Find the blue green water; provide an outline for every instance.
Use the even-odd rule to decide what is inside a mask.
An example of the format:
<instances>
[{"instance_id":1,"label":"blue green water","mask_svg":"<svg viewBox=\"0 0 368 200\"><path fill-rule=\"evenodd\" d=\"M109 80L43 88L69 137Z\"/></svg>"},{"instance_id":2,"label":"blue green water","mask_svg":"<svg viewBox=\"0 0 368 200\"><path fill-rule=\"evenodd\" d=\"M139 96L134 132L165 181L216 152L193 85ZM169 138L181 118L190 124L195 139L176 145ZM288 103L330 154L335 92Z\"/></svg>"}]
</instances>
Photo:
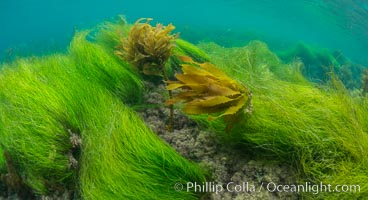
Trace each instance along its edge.
<instances>
[{"instance_id":1,"label":"blue green water","mask_svg":"<svg viewBox=\"0 0 368 200\"><path fill-rule=\"evenodd\" d=\"M318 0L296 0L292 1L286 0L218 0L206 1L184 0L180 1L158 0L142 0L138 1L116 0L95 1L79 0L54 0L50 1L42 0L0 0L0 58L3 59L12 54L26 55L44 53L62 50L66 48L74 30L92 27L99 23L113 18L120 14L125 15L128 21L133 22L140 17L152 17L157 22L167 23L172 22L177 28L183 38L193 42L212 40L225 46L240 46L253 39L260 39L266 41L272 49L278 50L288 49L296 43L301 42L314 46L331 49L331 51L338 50L355 62L368 66L368 22L368 2L360 0L332 0L328 1Z\"/></svg>"}]
</instances>

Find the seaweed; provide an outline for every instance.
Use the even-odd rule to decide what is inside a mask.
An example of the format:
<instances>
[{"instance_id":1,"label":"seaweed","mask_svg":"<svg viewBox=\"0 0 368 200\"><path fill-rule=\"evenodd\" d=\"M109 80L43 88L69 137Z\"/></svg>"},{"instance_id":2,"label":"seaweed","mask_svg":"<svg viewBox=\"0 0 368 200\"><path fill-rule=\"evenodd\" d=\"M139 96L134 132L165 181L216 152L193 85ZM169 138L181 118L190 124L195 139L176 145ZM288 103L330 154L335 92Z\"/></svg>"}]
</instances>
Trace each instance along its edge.
<instances>
[{"instance_id":1,"label":"seaweed","mask_svg":"<svg viewBox=\"0 0 368 200\"><path fill-rule=\"evenodd\" d=\"M14 165L12 160L10 157L9 153L5 152L4 151L4 156L6 160L6 164L7 172L6 174L1 174L1 181L3 181L7 186L15 191L20 199L30 199L35 198L34 194L31 191L31 190L25 183L17 172Z\"/></svg>"},{"instance_id":2,"label":"seaweed","mask_svg":"<svg viewBox=\"0 0 368 200\"><path fill-rule=\"evenodd\" d=\"M230 142L254 152L267 159L287 163L293 167L297 172L299 183L309 182L314 183L328 183L332 185L345 184L360 185L360 193L319 193L318 196L306 193L301 195L306 198L335 199L362 198L366 196L368 192L367 162L368 140L367 134L368 130L367 100L359 96L353 97L340 80L332 73L327 74L330 80L326 85L317 85L309 82L300 74L299 61L286 64L278 63L278 72L274 73L271 65L262 60L261 56L252 54L253 49L258 47L252 43L242 48L223 48L212 43L208 44L202 43L201 46L210 57L212 62L232 78L246 84L252 92L253 113L251 117L234 128L230 134L224 134L220 131L216 131ZM216 130L223 125L221 121L214 121L209 123L199 118L198 121L205 124L212 130ZM283 69L285 74L280 76ZM258 48L263 48L261 44Z\"/></svg>"},{"instance_id":3,"label":"seaweed","mask_svg":"<svg viewBox=\"0 0 368 200\"><path fill-rule=\"evenodd\" d=\"M170 36L170 32L176 28L171 24L165 27L161 24L157 24L153 28L149 23L152 19L150 18L146 19L142 18L137 20L129 32L127 40L123 38L115 53L118 56L123 60L125 60L132 64L138 71L146 75L165 75L165 64L170 57L174 48L174 41L177 36L171 35ZM144 23L139 23L144 20L147 21Z\"/></svg>"},{"instance_id":4,"label":"seaweed","mask_svg":"<svg viewBox=\"0 0 368 200\"><path fill-rule=\"evenodd\" d=\"M7 174L16 178L11 182L5 181L9 186L35 196L67 192L69 199L178 199L199 199L201 194L174 190L175 183L198 182L206 181L204 170L181 156L150 129L130 106L139 105L143 87L142 78L130 68L134 63L119 59L112 53L113 46L120 42L116 39L129 35L130 24L117 22L108 25L96 33L95 43L86 39L91 33L87 31L76 32L67 53L40 57L18 58L13 62L0 64L0 172L3 176ZM298 183L315 183L359 185L361 192L341 193L320 192L317 196L311 193L302 193L300 198L327 199L364 199L368 193L368 114L368 101L366 97L367 73L362 74L362 95L352 96L346 86L346 82L338 77L354 77L360 67L349 69L348 60L336 54L319 56L310 49L301 48L310 62L334 64L333 70L325 68L323 86L312 83L301 74L308 63L305 59L291 59L286 64L269 49L265 43L255 40L244 47L234 48L224 48L212 43L202 43L197 46L180 40L176 40L177 49L169 50L180 57L171 57L172 65L184 61L182 74L176 74L177 81L167 81L169 90L183 89L167 102L171 104L184 100L184 111L190 114L192 118L218 133L225 141L236 145L236 150L252 152L258 157L291 165L297 173ZM234 127L230 126L227 121L213 119L227 116L235 117ZM240 117L236 114L253 110L251 117ZM335 61L347 64L346 68L334 65ZM163 60L146 61L157 64L162 64ZM222 129L227 126L231 129L230 134ZM170 39L170 47L175 43ZM122 32L116 31L118 26Z\"/></svg>"},{"instance_id":5,"label":"seaweed","mask_svg":"<svg viewBox=\"0 0 368 200\"><path fill-rule=\"evenodd\" d=\"M3 97L0 103L0 110L2 117L0 123L3 128L1 134L3 149L8 152L19 174L25 175L25 183L32 188L34 193L40 194L48 192L47 185L51 188L58 188L60 184L69 187L68 180L75 176L75 172L67 170L67 166L68 160L63 153L69 150L68 136L60 120L64 119L62 114L65 107L60 101L61 95L60 91L64 89L66 83L55 88L48 85L56 84L51 81L47 74L53 69L55 74L61 71L55 66L66 65L71 65L68 59L65 56L56 55L46 58L36 58L20 59L11 65L6 67L1 71L0 78L0 92ZM42 71L35 74L36 71L40 71L40 66L47 66ZM65 75L58 77L59 81L64 81Z\"/></svg>"},{"instance_id":6,"label":"seaweed","mask_svg":"<svg viewBox=\"0 0 368 200\"><path fill-rule=\"evenodd\" d=\"M208 62L209 60L209 58L204 51L193 44L187 41L178 38L178 39L175 40L176 44L176 46L174 50L174 54L178 56L187 56L191 57L194 61L203 63L204 62ZM174 57L172 58L176 58L178 57Z\"/></svg>"},{"instance_id":7,"label":"seaweed","mask_svg":"<svg viewBox=\"0 0 368 200\"><path fill-rule=\"evenodd\" d=\"M368 92L368 69L364 69L366 70L363 70L362 75L362 79L361 77L362 83L362 95L365 96Z\"/></svg>"},{"instance_id":8,"label":"seaweed","mask_svg":"<svg viewBox=\"0 0 368 200\"><path fill-rule=\"evenodd\" d=\"M163 76L164 80L168 81L169 79L165 65L172 54L175 45L174 40L179 36L170 35L170 32L176 28L171 24L165 27L161 24L157 24L154 28L148 23L153 19L149 18L142 18L137 20L130 30L127 39L122 38L120 44L115 52L117 56L133 65L136 70L146 75ZM169 106L170 112L170 121L167 129L170 130L173 126L173 106ZM169 91L169 97L172 97L171 91ZM147 21L144 23L139 23L143 20Z\"/></svg>"},{"instance_id":9,"label":"seaweed","mask_svg":"<svg viewBox=\"0 0 368 200\"><path fill-rule=\"evenodd\" d=\"M99 44L104 44L104 40L97 43L88 42L86 39L90 31L81 31L76 34L71 42L69 50L69 57L72 58L75 66L75 70L92 83L99 83L112 93L116 95L120 98L127 104L132 105L140 103L143 90L143 85L141 80L136 75L128 63L122 60L118 60L110 53L109 49L104 48ZM130 91L136 91L133 93Z\"/></svg>"},{"instance_id":10,"label":"seaweed","mask_svg":"<svg viewBox=\"0 0 368 200\"><path fill-rule=\"evenodd\" d=\"M226 131L230 131L234 124L240 120L238 119L245 114L249 114L252 112L251 91L243 85L229 77L214 65L210 63L199 63L195 62L189 57L180 57L181 60L190 64L181 64L182 68L183 74L176 74L175 76L179 81L168 81L167 90L174 90L180 88L183 90L165 103L171 105L179 101L184 101L185 105L183 111L188 114L205 114L222 113L214 117L210 115L207 119L214 120L220 117L224 117L224 119L227 124Z\"/></svg>"},{"instance_id":11,"label":"seaweed","mask_svg":"<svg viewBox=\"0 0 368 200\"><path fill-rule=\"evenodd\" d=\"M89 34L90 38L94 41L98 43L100 45L104 46L105 49L109 51L109 54L114 54L115 51L117 46L121 45L121 38L127 37L132 26L132 25L128 23L124 15L118 15L114 20L110 21L105 21L93 28Z\"/></svg>"},{"instance_id":12,"label":"seaweed","mask_svg":"<svg viewBox=\"0 0 368 200\"><path fill-rule=\"evenodd\" d=\"M14 63L4 64L0 72L0 147L9 154L15 174L19 174L24 184L31 188L31 192L37 196L55 193L68 193L67 199L147 199L148 195L152 199L198 199L197 195L187 191L178 192L174 190L175 183L192 181L202 182L206 180L202 169L182 157L152 132L128 105L138 103L143 86L137 75L131 71L130 66L123 61L119 62L104 46L85 40L89 32L84 31L76 33L67 54L55 54L42 57L18 58Z\"/></svg>"},{"instance_id":13,"label":"seaweed","mask_svg":"<svg viewBox=\"0 0 368 200\"><path fill-rule=\"evenodd\" d=\"M293 48L288 50L277 52L278 56L285 62L290 62L297 58L301 60L304 65L301 71L306 78L310 81L321 84L326 84L330 78L328 74L330 71L334 71L339 78L344 84L348 89L357 89L361 87L361 83L359 82L359 78L364 66L358 64L351 61L340 51L332 51L318 47L313 47L304 43L299 43Z\"/></svg>"}]
</instances>

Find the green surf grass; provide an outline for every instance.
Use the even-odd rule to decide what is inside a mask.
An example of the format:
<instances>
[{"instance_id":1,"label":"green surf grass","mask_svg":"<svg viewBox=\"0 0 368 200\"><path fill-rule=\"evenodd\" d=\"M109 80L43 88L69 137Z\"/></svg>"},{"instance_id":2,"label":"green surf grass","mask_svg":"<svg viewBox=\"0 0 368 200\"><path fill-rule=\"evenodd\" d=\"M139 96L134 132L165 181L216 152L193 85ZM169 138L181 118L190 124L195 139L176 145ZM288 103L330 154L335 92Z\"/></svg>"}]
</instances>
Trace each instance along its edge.
<instances>
[{"instance_id":1,"label":"green surf grass","mask_svg":"<svg viewBox=\"0 0 368 200\"><path fill-rule=\"evenodd\" d=\"M2 147L0 147L0 173L4 173L5 171L5 162L3 154L4 153Z\"/></svg>"},{"instance_id":2,"label":"green surf grass","mask_svg":"<svg viewBox=\"0 0 368 200\"><path fill-rule=\"evenodd\" d=\"M5 150L9 153L26 184L39 194L44 194L58 190L68 189L75 190L75 198L88 199L199 199L197 195L186 191L176 192L173 187L176 182L205 181L204 172L197 166L181 157L168 145L162 141L150 130L130 107L139 107L142 88L141 78L131 71L129 65L113 56L113 50L122 35L126 34L129 26L123 21L103 24L94 34L93 42L86 41L85 37L93 37L87 32L77 33L71 43L68 54L55 54L47 57L19 59L10 64L2 64L0 75L0 151ZM219 131L224 128L224 124L219 120L208 123L203 116L193 118L217 131L226 142L243 145L244 151L251 152L255 155L291 165L297 174L298 183L354 185L360 185L360 192L338 192L301 193L303 199L364 199L368 194L368 137L368 98L364 98L359 95L352 95L334 75L329 75L328 84L324 86L312 84L303 77L301 73L303 63L295 59L286 65L261 42L252 42L244 48L224 48L212 43L205 43L198 45L204 52L194 45L178 39L176 54L194 56L197 61L211 61L235 79L241 82L252 90L254 112L250 118L235 126L230 134ZM73 149L70 139L70 131L81 136L83 144L80 149ZM77 171L70 164L70 153L79 161ZM5 168L4 158L0 155L0 170ZM172 64L177 65L176 61L172 59Z\"/></svg>"},{"instance_id":3,"label":"green surf grass","mask_svg":"<svg viewBox=\"0 0 368 200\"><path fill-rule=\"evenodd\" d=\"M106 49L101 47L101 45L89 42L85 40L89 32L85 31L75 35L70 47L70 55L74 62L75 62L76 68L81 75L92 83L98 83L115 95L121 98L125 103L134 104L141 102L142 85L141 81L132 71L130 66L126 63L117 59L113 54L109 53Z\"/></svg>"},{"instance_id":4,"label":"green surf grass","mask_svg":"<svg viewBox=\"0 0 368 200\"><path fill-rule=\"evenodd\" d=\"M114 54L114 50L119 44L122 37L126 37L128 34L132 25L128 23L123 15L119 15L116 20L110 21L106 21L100 24L91 32L90 36L93 40L98 42L100 45L104 46L106 50L108 50L111 55Z\"/></svg>"},{"instance_id":5,"label":"green surf grass","mask_svg":"<svg viewBox=\"0 0 368 200\"><path fill-rule=\"evenodd\" d=\"M58 88L49 86L55 83L49 83L50 79L45 75L52 70L64 65L68 66L68 61L65 57L57 56L43 59L35 58L22 59L7 67L3 70L0 76L0 87L2 99L1 104L1 114L2 118L1 122L3 129L1 133L1 142L5 149L9 154L16 166L20 174L27 174L27 182L33 189L39 193L45 193L48 182L52 182L56 185L61 184L76 173L67 170L68 159L65 154L71 146L68 141L69 136L62 122L66 120L62 115L65 102L61 102L62 98L59 91L64 89L62 84ZM35 73L40 70L44 73Z\"/></svg>"},{"instance_id":6,"label":"green surf grass","mask_svg":"<svg viewBox=\"0 0 368 200\"><path fill-rule=\"evenodd\" d=\"M204 178L199 168L191 164L175 152L169 145L165 144L151 131L146 127L138 116L130 109L118 103L112 99L90 93L92 98L96 98L96 104L100 110L88 114L84 130L87 130L83 138L84 144L82 155L83 160L81 174L82 196L86 199L148 199L188 199L195 199L199 198L192 193L184 191L178 192L174 191L174 184L177 182L185 183L189 181L204 181ZM103 118L97 117L100 111L104 111L107 115ZM91 118L95 115L96 119Z\"/></svg>"},{"instance_id":7,"label":"green surf grass","mask_svg":"<svg viewBox=\"0 0 368 200\"><path fill-rule=\"evenodd\" d=\"M344 84L348 89L354 89L361 88L361 73L365 67L359 64L353 62L343 55L342 52L338 51L331 52L330 50L311 46L303 43L298 43L295 47L282 51L277 52L277 55L283 60L289 62L297 57L302 60L305 66L302 71L303 75L313 82L320 83L325 83L328 81L329 77L327 73L333 70L338 77Z\"/></svg>"},{"instance_id":8,"label":"green surf grass","mask_svg":"<svg viewBox=\"0 0 368 200\"><path fill-rule=\"evenodd\" d=\"M38 58L33 57L20 59L10 64L4 64L0 74L0 128L0 142L4 150L8 152L15 165L17 171L25 183L37 194L46 194L57 191L61 192L66 189L75 190L74 198L93 199L159 199L198 199L196 195L187 191L175 192L174 187L175 182L204 181L203 171L199 167L183 158L145 126L144 122L126 105L133 105L139 103L143 87L139 78L132 72L127 64L118 60L101 45L89 42L85 39L87 32L81 32L76 34L66 55L57 54ZM72 146L70 133L78 135L83 139L80 149ZM79 162L72 165L71 158L75 158Z\"/></svg>"},{"instance_id":9,"label":"green surf grass","mask_svg":"<svg viewBox=\"0 0 368 200\"><path fill-rule=\"evenodd\" d=\"M329 86L319 86L311 84L300 75L300 61L293 62L288 65L282 63L268 50L267 46L259 42L251 42L247 47L226 49L213 44L201 44L202 49L206 49L212 61L233 77L252 89L254 113L249 119L236 127L232 133L222 136L233 142L246 144L256 154L282 162L288 163L294 167L299 176L299 182L323 183L335 185L340 184L355 184L360 185L360 192L334 193L322 192L317 195L309 193L302 193L304 197L320 199L352 198L350 199L366 197L368 193L368 177L367 164L368 139L367 134L368 130L367 99L360 96L352 97L339 80L334 75L330 76ZM222 121L218 121L207 124L211 127L221 127Z\"/></svg>"}]
</instances>

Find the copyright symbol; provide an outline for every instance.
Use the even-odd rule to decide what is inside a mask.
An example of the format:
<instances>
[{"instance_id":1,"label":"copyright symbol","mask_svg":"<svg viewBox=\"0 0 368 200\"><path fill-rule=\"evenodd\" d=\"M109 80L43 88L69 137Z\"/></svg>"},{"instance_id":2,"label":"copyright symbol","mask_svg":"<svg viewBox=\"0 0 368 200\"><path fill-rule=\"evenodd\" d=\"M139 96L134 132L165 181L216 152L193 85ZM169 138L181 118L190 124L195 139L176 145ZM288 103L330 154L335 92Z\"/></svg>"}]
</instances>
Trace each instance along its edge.
<instances>
[{"instance_id":1,"label":"copyright symbol","mask_svg":"<svg viewBox=\"0 0 368 200\"><path fill-rule=\"evenodd\" d=\"M183 188L184 187L182 183L176 183L174 186L175 191L181 191Z\"/></svg>"}]
</instances>

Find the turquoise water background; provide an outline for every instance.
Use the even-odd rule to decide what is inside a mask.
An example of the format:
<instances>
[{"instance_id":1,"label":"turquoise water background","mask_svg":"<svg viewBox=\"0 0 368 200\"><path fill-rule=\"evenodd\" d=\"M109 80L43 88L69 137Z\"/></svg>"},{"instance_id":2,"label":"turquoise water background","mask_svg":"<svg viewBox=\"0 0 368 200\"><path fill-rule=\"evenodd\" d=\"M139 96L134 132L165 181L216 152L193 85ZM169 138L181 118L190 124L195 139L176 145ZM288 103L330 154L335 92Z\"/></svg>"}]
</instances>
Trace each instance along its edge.
<instances>
[{"instance_id":1,"label":"turquoise water background","mask_svg":"<svg viewBox=\"0 0 368 200\"><path fill-rule=\"evenodd\" d=\"M226 46L241 46L253 39L260 39L266 41L273 50L281 50L289 48L298 42L303 42L313 46L327 48L332 51L339 50L355 62L368 66L368 1L356 0L333 0L329 1L317 0L252 0L218 0L206 1L184 0L180 1L158 0L153 1L143 0L138 1L116 0L93 1L81 0L0 0L0 58L5 59L9 54L28 55L53 52L65 50L75 29L89 28L106 20L112 19L120 14L125 15L128 21L132 23L140 17L152 17L155 21L166 24L171 22L177 27L177 31L181 32L181 37L192 42L197 42L203 40L216 42Z\"/></svg>"}]
</instances>

